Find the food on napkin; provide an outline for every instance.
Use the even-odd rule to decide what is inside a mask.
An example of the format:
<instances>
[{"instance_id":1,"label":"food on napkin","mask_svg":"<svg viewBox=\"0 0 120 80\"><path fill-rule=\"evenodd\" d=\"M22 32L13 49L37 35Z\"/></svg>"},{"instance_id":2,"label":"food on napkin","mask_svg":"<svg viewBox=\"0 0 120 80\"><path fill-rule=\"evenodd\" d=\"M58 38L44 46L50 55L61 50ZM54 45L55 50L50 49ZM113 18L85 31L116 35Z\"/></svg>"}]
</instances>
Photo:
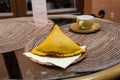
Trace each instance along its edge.
<instances>
[{"instance_id":1,"label":"food on napkin","mask_svg":"<svg viewBox=\"0 0 120 80\"><path fill-rule=\"evenodd\" d=\"M85 53L86 51L87 50L82 48L71 39L64 34L57 25L55 25L52 31L45 40L33 49L32 48L31 53L41 56L45 56L60 57L68 57L78 55L82 53Z\"/></svg>"},{"instance_id":2,"label":"food on napkin","mask_svg":"<svg viewBox=\"0 0 120 80\"><path fill-rule=\"evenodd\" d=\"M81 46L79 45L63 33L60 29L58 25L55 25L53 28L53 29L50 34L49 34L45 40L39 44L29 52L22 53L25 55L31 59L31 60L35 62L43 65L56 66L60 67L65 69L66 68L71 64L75 63L83 59L84 57L85 59L85 57L87 53L86 54L86 50L85 46Z\"/></svg>"}]
</instances>

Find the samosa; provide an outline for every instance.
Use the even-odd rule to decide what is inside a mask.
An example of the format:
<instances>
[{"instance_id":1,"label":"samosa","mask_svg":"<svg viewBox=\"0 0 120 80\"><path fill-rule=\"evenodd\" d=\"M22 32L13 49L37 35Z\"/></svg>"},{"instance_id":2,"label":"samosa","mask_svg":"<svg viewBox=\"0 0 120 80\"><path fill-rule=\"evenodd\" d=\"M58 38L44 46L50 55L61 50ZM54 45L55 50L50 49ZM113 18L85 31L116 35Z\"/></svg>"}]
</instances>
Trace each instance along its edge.
<instances>
[{"instance_id":1,"label":"samosa","mask_svg":"<svg viewBox=\"0 0 120 80\"><path fill-rule=\"evenodd\" d=\"M62 32L58 25L55 25L52 30L51 32L44 41L37 46L31 50L31 53L36 54L41 56L45 56L60 57L68 57L81 54L81 53L85 53L86 51L86 49L81 48L80 45L79 45L66 35Z\"/></svg>"}]
</instances>

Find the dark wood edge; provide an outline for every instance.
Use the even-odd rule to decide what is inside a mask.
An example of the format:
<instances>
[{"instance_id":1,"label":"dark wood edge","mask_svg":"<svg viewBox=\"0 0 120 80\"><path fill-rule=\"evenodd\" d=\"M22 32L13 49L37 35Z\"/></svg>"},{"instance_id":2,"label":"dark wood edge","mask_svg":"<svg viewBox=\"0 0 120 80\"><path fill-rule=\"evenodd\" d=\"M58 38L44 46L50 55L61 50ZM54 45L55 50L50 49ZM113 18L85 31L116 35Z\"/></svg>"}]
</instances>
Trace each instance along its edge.
<instances>
[{"instance_id":1,"label":"dark wood edge","mask_svg":"<svg viewBox=\"0 0 120 80\"><path fill-rule=\"evenodd\" d=\"M10 79L22 79L21 71L20 70L17 59L15 55L15 52L13 51L9 52L7 52L2 54L4 59L5 65Z\"/></svg>"}]
</instances>

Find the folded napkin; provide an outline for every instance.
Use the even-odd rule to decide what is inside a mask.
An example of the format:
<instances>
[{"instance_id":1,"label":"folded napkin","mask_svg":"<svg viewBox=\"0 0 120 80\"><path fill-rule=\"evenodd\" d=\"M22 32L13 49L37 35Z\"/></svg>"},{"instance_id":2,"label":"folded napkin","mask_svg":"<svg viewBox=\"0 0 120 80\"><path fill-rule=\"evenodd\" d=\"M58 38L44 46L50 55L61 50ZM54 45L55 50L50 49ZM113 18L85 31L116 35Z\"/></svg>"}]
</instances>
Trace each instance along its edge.
<instances>
[{"instance_id":1,"label":"folded napkin","mask_svg":"<svg viewBox=\"0 0 120 80\"><path fill-rule=\"evenodd\" d=\"M64 69L66 68L71 64L82 55L79 55L71 57L60 58L52 57L46 57L40 56L33 54L30 52L26 52L22 54L24 54L24 55L37 61L44 63L50 63L56 66L60 67ZM84 48L85 48L85 46L81 47Z\"/></svg>"},{"instance_id":2,"label":"folded napkin","mask_svg":"<svg viewBox=\"0 0 120 80\"><path fill-rule=\"evenodd\" d=\"M23 53L24 55L31 58L40 62L46 63L50 63L55 65L64 69L66 68L73 62L81 56L79 55L71 57L61 58L57 58L53 57L55 58L51 57L46 57L40 56L33 54L30 52L27 52Z\"/></svg>"}]
</instances>

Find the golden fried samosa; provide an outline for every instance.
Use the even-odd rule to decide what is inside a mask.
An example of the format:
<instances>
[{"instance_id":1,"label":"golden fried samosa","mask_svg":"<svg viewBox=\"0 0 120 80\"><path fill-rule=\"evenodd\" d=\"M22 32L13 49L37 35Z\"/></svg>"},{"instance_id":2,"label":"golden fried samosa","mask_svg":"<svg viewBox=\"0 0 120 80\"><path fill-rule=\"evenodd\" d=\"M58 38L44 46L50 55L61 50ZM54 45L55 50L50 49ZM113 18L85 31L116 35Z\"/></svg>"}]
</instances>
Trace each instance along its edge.
<instances>
[{"instance_id":1,"label":"golden fried samosa","mask_svg":"<svg viewBox=\"0 0 120 80\"><path fill-rule=\"evenodd\" d=\"M77 55L83 53L87 52L86 51L86 50L82 48L71 39L63 33L60 29L58 25L55 25L53 28L53 30L51 32L44 41L37 46L31 50L31 53L36 54L42 56L47 56L62 57L67 57Z\"/></svg>"}]
</instances>

